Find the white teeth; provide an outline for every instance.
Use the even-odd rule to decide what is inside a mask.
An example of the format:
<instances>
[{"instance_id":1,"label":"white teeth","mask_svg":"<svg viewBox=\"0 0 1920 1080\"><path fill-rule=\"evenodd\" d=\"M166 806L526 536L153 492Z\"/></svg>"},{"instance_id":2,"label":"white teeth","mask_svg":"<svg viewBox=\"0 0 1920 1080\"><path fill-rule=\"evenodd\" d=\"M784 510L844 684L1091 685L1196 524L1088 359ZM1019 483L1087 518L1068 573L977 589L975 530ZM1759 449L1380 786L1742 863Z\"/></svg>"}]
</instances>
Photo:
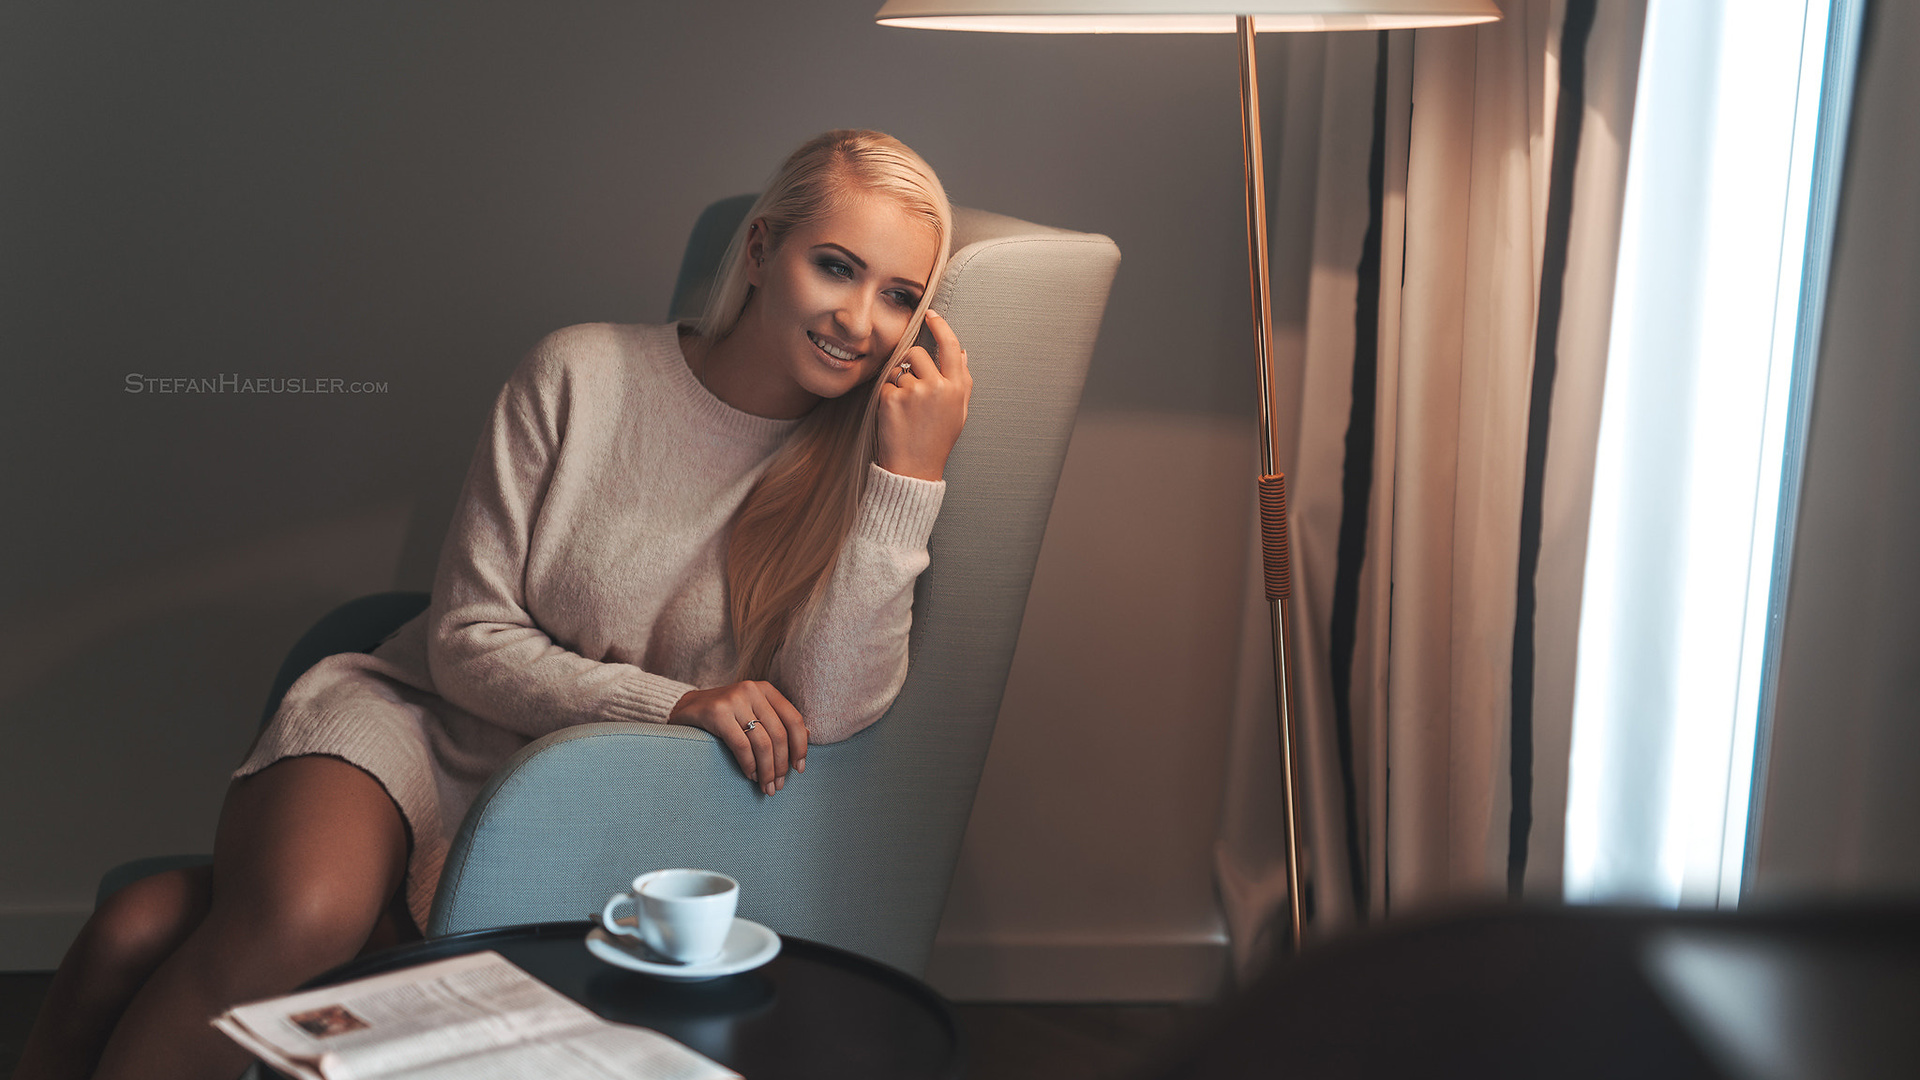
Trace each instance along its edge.
<instances>
[{"instance_id":1,"label":"white teeth","mask_svg":"<svg viewBox=\"0 0 1920 1080\"><path fill-rule=\"evenodd\" d=\"M820 348L829 355L839 360L849 362L857 359L857 354L847 352L825 341L808 331L809 338Z\"/></svg>"}]
</instances>

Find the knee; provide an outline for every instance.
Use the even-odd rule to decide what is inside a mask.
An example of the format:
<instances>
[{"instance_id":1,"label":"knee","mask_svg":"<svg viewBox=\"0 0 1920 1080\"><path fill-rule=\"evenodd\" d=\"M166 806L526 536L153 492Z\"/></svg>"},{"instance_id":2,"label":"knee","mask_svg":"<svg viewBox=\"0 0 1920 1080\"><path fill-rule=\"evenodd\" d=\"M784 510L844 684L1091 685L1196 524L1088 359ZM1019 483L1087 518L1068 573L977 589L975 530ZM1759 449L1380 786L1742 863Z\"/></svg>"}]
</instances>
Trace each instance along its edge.
<instances>
[{"instance_id":1,"label":"knee","mask_svg":"<svg viewBox=\"0 0 1920 1080\"><path fill-rule=\"evenodd\" d=\"M186 939L207 912L211 877L206 867L164 871L129 884L102 900L74 943L74 950L83 965L95 970L123 971L142 979Z\"/></svg>"}]
</instances>

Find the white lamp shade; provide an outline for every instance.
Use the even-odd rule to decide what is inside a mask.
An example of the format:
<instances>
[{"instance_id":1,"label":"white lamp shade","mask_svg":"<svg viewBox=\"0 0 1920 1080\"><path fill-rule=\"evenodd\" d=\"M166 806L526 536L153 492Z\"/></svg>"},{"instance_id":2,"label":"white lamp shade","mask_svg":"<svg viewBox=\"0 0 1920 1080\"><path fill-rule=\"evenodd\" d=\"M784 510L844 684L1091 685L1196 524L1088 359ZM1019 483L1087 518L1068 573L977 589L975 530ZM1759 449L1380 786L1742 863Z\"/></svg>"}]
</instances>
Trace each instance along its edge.
<instances>
[{"instance_id":1,"label":"white lamp shade","mask_svg":"<svg viewBox=\"0 0 1920 1080\"><path fill-rule=\"evenodd\" d=\"M1494 21L1502 17L1493 0L888 0L875 17L880 24L931 29L1039 33L1233 33L1239 16L1254 16L1257 31L1320 31L1397 29L1460 25Z\"/></svg>"}]
</instances>

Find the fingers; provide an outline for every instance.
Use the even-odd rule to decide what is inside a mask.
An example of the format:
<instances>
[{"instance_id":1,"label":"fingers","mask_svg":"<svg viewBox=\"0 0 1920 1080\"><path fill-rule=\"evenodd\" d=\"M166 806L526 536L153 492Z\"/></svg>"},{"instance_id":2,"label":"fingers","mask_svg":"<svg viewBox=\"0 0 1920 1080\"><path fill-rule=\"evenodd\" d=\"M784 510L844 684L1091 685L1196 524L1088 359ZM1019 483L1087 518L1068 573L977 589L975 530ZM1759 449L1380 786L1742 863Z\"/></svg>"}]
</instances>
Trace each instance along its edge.
<instances>
[{"instance_id":1,"label":"fingers","mask_svg":"<svg viewBox=\"0 0 1920 1080\"><path fill-rule=\"evenodd\" d=\"M760 787L763 794L774 794L783 781L785 772L786 740L783 724L755 683L742 683L733 706L733 720L745 734L751 748L752 768L746 775Z\"/></svg>"},{"instance_id":2,"label":"fingers","mask_svg":"<svg viewBox=\"0 0 1920 1080\"><path fill-rule=\"evenodd\" d=\"M938 364L925 346L914 345L886 376L886 384L879 387L880 415L875 461L882 468L897 475L933 481L943 480L945 464L965 422L971 387L967 356L950 324L937 312L927 311L925 324L939 354Z\"/></svg>"},{"instance_id":3,"label":"fingers","mask_svg":"<svg viewBox=\"0 0 1920 1080\"><path fill-rule=\"evenodd\" d=\"M757 693L751 694L753 713L751 722L756 722L751 734L754 738L756 762L766 767L756 774L764 793L773 794L783 786L788 767L788 742L785 723L765 693L772 688L765 683L750 684Z\"/></svg>"},{"instance_id":4,"label":"fingers","mask_svg":"<svg viewBox=\"0 0 1920 1080\"><path fill-rule=\"evenodd\" d=\"M794 770L803 772L805 768L805 759L809 742L809 734L800 713L783 694L770 684L766 684L769 701L784 723L788 741L788 760Z\"/></svg>"},{"instance_id":5,"label":"fingers","mask_svg":"<svg viewBox=\"0 0 1920 1080\"><path fill-rule=\"evenodd\" d=\"M710 734L714 734L731 752L742 772L750 781L756 777L756 756L750 735L743 728L728 721L715 725L719 730L708 729Z\"/></svg>"},{"instance_id":6,"label":"fingers","mask_svg":"<svg viewBox=\"0 0 1920 1080\"><path fill-rule=\"evenodd\" d=\"M966 354L951 326L942 315L929 308L925 321L933 336L939 352L938 369L941 374L949 378L961 378L967 374Z\"/></svg>"},{"instance_id":7,"label":"fingers","mask_svg":"<svg viewBox=\"0 0 1920 1080\"><path fill-rule=\"evenodd\" d=\"M733 756L742 773L751 780L757 773L755 754L750 735L736 719L732 701L734 686L690 691L682 696L669 712L666 722L700 728L719 740Z\"/></svg>"},{"instance_id":8,"label":"fingers","mask_svg":"<svg viewBox=\"0 0 1920 1080\"><path fill-rule=\"evenodd\" d=\"M758 785L763 793L770 794L777 774L774 769L770 735L761 724L748 729L747 724L753 724L756 718L748 714L741 714L736 718L746 733L752 750L753 768L747 777Z\"/></svg>"},{"instance_id":9,"label":"fingers","mask_svg":"<svg viewBox=\"0 0 1920 1080\"><path fill-rule=\"evenodd\" d=\"M755 733L764 730L768 735L773 764L771 795L783 789L790 768L803 771L809 737L804 720L796 707L771 683L758 682L751 684L755 692L755 717L761 722ZM755 743L757 756L760 744Z\"/></svg>"},{"instance_id":10,"label":"fingers","mask_svg":"<svg viewBox=\"0 0 1920 1080\"><path fill-rule=\"evenodd\" d=\"M905 385L908 379L939 381L951 375L954 359L964 368L964 352L949 324L936 312L929 308L923 321L935 340L939 355L937 359L926 347L916 344L910 347L886 374L887 381L897 386Z\"/></svg>"},{"instance_id":11,"label":"fingers","mask_svg":"<svg viewBox=\"0 0 1920 1080\"><path fill-rule=\"evenodd\" d=\"M670 713L668 722L691 724L708 731L726 746L745 776L769 796L783 789L789 766L796 763L803 769L807 742L805 723L797 709L770 682L747 681L686 694Z\"/></svg>"}]
</instances>

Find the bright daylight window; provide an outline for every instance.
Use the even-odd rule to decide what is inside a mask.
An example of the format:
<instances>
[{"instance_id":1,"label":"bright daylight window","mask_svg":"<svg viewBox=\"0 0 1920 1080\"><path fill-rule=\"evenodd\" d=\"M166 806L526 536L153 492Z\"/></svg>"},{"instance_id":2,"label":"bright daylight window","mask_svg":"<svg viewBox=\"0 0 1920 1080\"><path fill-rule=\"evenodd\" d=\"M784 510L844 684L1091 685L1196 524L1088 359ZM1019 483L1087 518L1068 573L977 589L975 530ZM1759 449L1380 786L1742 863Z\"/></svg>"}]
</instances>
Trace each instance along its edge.
<instances>
[{"instance_id":1,"label":"bright daylight window","mask_svg":"<svg viewBox=\"0 0 1920 1080\"><path fill-rule=\"evenodd\" d=\"M1564 892L1569 900L1732 906L1741 889L1771 685L1798 480L1860 16L1860 0L1650 0L1636 99L1582 606L1567 819Z\"/></svg>"}]
</instances>

